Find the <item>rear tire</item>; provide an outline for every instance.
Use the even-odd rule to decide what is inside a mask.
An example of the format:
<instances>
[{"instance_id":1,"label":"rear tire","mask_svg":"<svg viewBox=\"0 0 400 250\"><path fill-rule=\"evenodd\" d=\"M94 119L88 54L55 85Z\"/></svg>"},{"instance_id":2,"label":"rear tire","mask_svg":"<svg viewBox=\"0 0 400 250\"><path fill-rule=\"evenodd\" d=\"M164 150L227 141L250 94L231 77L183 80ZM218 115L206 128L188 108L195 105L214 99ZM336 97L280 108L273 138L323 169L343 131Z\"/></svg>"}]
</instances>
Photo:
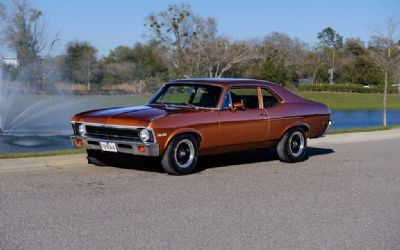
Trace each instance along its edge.
<instances>
[{"instance_id":1,"label":"rear tire","mask_svg":"<svg viewBox=\"0 0 400 250\"><path fill-rule=\"evenodd\" d=\"M292 163L301 161L305 159L307 146L307 140L305 131L299 127L295 127L286 132L284 136L281 139L277 147L277 152L280 160L284 162Z\"/></svg>"},{"instance_id":2,"label":"rear tire","mask_svg":"<svg viewBox=\"0 0 400 250\"><path fill-rule=\"evenodd\" d=\"M179 135L172 139L163 155L161 163L164 169L168 174L175 175L184 175L192 173L196 166L197 162L199 146L198 142L192 135L188 134Z\"/></svg>"}]
</instances>

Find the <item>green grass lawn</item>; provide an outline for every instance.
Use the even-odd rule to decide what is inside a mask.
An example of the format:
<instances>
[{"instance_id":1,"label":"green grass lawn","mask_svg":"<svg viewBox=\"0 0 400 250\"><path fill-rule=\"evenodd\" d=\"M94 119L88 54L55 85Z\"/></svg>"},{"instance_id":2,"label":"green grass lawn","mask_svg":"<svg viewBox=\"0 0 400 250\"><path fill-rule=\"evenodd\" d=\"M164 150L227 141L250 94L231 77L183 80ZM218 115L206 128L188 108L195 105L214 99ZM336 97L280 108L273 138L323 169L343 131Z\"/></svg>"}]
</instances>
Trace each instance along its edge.
<instances>
[{"instance_id":1,"label":"green grass lawn","mask_svg":"<svg viewBox=\"0 0 400 250\"><path fill-rule=\"evenodd\" d=\"M329 129L328 134L339 134L345 133L364 132L368 132L375 131L388 130L393 129L400 128L400 126L396 126L390 125L390 126L383 127L385 126L368 127L362 128L356 128L344 129L330 130Z\"/></svg>"},{"instance_id":2,"label":"green grass lawn","mask_svg":"<svg viewBox=\"0 0 400 250\"><path fill-rule=\"evenodd\" d=\"M352 93L330 92L297 92L297 94L305 98L326 104L331 109L354 110L361 109L365 110L367 109L371 110L382 109L383 103L383 94L370 94ZM396 94L388 95L388 109L396 109L400 110L400 95Z\"/></svg>"},{"instance_id":3,"label":"green grass lawn","mask_svg":"<svg viewBox=\"0 0 400 250\"><path fill-rule=\"evenodd\" d=\"M39 152L19 153L0 153L0 159L5 159L22 158L41 157L52 156L65 155L78 154L85 153L87 149L65 149L67 150L63 150L45 151Z\"/></svg>"}]
</instances>

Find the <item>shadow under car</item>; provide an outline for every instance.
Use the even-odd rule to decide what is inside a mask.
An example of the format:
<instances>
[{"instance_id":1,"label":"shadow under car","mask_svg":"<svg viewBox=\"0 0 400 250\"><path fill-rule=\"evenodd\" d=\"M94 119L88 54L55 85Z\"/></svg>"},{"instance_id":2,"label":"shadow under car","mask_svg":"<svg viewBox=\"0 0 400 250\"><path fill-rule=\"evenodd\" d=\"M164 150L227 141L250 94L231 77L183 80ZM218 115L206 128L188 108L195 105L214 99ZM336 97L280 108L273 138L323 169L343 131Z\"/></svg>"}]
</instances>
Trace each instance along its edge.
<instances>
[{"instance_id":1,"label":"shadow under car","mask_svg":"<svg viewBox=\"0 0 400 250\"><path fill-rule=\"evenodd\" d=\"M197 173L211 168L226 167L234 165L240 165L263 162L267 162L279 160L276 150L272 148L268 149L251 150L240 152L221 154L215 155L199 156L198 163L195 172ZM164 171L161 165L161 159L157 157L131 156L133 155L119 153L118 155L114 155L112 162L109 166L114 167L142 171L163 173ZM305 160L311 157L334 153L334 149L313 147L307 147L307 156Z\"/></svg>"}]
</instances>

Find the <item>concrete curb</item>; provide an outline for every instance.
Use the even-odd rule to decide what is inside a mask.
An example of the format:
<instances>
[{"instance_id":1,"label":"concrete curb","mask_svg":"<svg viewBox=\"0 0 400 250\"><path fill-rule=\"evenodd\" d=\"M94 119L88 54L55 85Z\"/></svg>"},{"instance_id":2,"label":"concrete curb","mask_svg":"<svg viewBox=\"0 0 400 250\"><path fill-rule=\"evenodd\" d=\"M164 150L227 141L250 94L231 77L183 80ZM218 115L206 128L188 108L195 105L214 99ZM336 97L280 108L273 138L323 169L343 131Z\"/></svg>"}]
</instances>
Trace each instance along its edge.
<instances>
[{"instance_id":1,"label":"concrete curb","mask_svg":"<svg viewBox=\"0 0 400 250\"><path fill-rule=\"evenodd\" d=\"M12 171L12 172L29 170L54 169L77 167L87 164L86 154L75 154L73 155L47 156L43 157L23 158L7 159L0 159L0 172L7 172Z\"/></svg>"},{"instance_id":2,"label":"concrete curb","mask_svg":"<svg viewBox=\"0 0 400 250\"><path fill-rule=\"evenodd\" d=\"M328 135L325 137L316 139L312 139L309 141L309 145L320 145L329 144L331 145L336 144L353 143L369 141L376 141L387 140L400 139L400 129L396 128L396 129L378 131L362 132L348 133Z\"/></svg>"}]
</instances>

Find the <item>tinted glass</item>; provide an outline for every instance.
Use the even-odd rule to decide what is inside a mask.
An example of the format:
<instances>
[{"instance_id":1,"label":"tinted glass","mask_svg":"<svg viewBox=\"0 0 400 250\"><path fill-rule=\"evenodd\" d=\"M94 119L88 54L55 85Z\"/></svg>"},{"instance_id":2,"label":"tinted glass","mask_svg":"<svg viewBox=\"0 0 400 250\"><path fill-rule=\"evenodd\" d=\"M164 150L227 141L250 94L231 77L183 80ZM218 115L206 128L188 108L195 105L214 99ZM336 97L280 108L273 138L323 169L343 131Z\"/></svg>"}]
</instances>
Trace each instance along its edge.
<instances>
[{"instance_id":1,"label":"tinted glass","mask_svg":"<svg viewBox=\"0 0 400 250\"><path fill-rule=\"evenodd\" d=\"M183 84L171 85L166 85L155 97L150 104L156 104L158 103L166 105L175 105L173 106L182 105L192 105L200 107L215 108L218 104L222 89L220 87L209 85L187 84Z\"/></svg>"},{"instance_id":2,"label":"tinted glass","mask_svg":"<svg viewBox=\"0 0 400 250\"><path fill-rule=\"evenodd\" d=\"M258 97L258 93L257 88L232 88L231 91L231 95L232 103L238 102L242 102L244 105L246 110L247 109L257 109L259 108Z\"/></svg>"},{"instance_id":3,"label":"tinted glass","mask_svg":"<svg viewBox=\"0 0 400 250\"><path fill-rule=\"evenodd\" d=\"M279 103L277 99L266 89L262 88L261 91L262 92L264 108L269 108L273 106L278 103Z\"/></svg>"}]
</instances>

